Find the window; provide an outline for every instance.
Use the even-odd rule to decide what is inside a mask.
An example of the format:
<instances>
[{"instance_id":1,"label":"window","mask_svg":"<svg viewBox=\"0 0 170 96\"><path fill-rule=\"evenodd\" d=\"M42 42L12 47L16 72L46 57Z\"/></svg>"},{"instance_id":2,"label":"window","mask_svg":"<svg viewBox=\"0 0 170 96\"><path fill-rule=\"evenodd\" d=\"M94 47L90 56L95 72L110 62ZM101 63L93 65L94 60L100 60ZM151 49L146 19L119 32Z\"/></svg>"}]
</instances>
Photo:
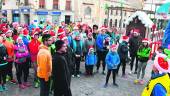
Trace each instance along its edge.
<instances>
[{"instance_id":1,"label":"window","mask_svg":"<svg viewBox=\"0 0 170 96\"><path fill-rule=\"evenodd\" d=\"M124 14L126 17L127 14L126 10Z\"/></svg>"},{"instance_id":2,"label":"window","mask_svg":"<svg viewBox=\"0 0 170 96\"><path fill-rule=\"evenodd\" d=\"M27 6L29 5L29 0L24 0L24 5Z\"/></svg>"},{"instance_id":3,"label":"window","mask_svg":"<svg viewBox=\"0 0 170 96\"><path fill-rule=\"evenodd\" d=\"M5 5L5 0L2 0L2 5Z\"/></svg>"},{"instance_id":4,"label":"window","mask_svg":"<svg viewBox=\"0 0 170 96\"><path fill-rule=\"evenodd\" d=\"M59 0L53 0L53 9L59 9Z\"/></svg>"},{"instance_id":5,"label":"window","mask_svg":"<svg viewBox=\"0 0 170 96\"><path fill-rule=\"evenodd\" d=\"M66 10L71 10L71 0L66 0Z\"/></svg>"},{"instance_id":6,"label":"window","mask_svg":"<svg viewBox=\"0 0 170 96\"><path fill-rule=\"evenodd\" d=\"M118 15L118 10L116 8L116 15Z\"/></svg>"},{"instance_id":7,"label":"window","mask_svg":"<svg viewBox=\"0 0 170 96\"><path fill-rule=\"evenodd\" d=\"M84 12L85 19L86 18L91 18L91 8L89 7L87 7Z\"/></svg>"},{"instance_id":8,"label":"window","mask_svg":"<svg viewBox=\"0 0 170 96\"><path fill-rule=\"evenodd\" d=\"M39 0L39 8L45 8L45 0Z\"/></svg>"},{"instance_id":9,"label":"window","mask_svg":"<svg viewBox=\"0 0 170 96\"><path fill-rule=\"evenodd\" d=\"M112 11L113 5L111 5L111 15L113 15L113 9Z\"/></svg>"},{"instance_id":10,"label":"window","mask_svg":"<svg viewBox=\"0 0 170 96\"><path fill-rule=\"evenodd\" d=\"M117 19L115 19L115 27L117 27Z\"/></svg>"}]
</instances>

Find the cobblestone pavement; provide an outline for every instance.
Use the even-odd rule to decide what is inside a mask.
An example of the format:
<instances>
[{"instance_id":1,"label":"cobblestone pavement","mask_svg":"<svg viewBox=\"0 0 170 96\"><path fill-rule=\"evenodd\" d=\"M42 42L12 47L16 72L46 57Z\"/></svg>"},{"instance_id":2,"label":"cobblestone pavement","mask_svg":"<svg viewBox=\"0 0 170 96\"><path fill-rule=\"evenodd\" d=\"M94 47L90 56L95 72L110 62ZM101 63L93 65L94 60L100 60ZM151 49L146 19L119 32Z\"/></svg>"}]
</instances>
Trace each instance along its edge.
<instances>
[{"instance_id":1,"label":"cobblestone pavement","mask_svg":"<svg viewBox=\"0 0 170 96\"><path fill-rule=\"evenodd\" d=\"M104 83L105 83L105 79L106 75L102 75L101 72L100 72L92 77L87 77L82 74L80 78L72 78L72 83L71 88L73 96L140 96L141 93L145 85L136 85L132 82L136 79L136 75L135 74L129 75L127 75L127 78L122 78L121 75L121 69L120 67L120 72L118 77L117 78L117 82L119 86L118 88L113 86L112 85L112 79L110 76L109 86L106 88L103 87ZM36 89L32 87L28 88L23 90L19 89L17 85L15 85L8 83L8 91L2 92L1 91L0 96L39 96L39 89ZM151 67L151 62L150 60L146 69L145 81L147 82L149 77L150 77ZM82 62L81 71L84 72L84 65ZM127 64L127 68L126 73L130 72L129 71L129 67ZM32 74L29 78L29 79L32 83ZM94 70L95 72L95 69Z\"/></svg>"}]
</instances>

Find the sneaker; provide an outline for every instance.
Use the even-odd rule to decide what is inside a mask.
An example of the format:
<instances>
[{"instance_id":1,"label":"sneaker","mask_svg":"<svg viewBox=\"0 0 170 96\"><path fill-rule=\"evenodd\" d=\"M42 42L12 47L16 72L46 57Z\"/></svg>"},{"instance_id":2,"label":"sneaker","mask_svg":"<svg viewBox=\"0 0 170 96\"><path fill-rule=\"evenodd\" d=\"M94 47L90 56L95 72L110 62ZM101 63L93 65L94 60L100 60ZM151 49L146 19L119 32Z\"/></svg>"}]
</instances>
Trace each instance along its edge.
<instances>
[{"instance_id":1,"label":"sneaker","mask_svg":"<svg viewBox=\"0 0 170 96\"><path fill-rule=\"evenodd\" d=\"M112 84L117 87L118 87L118 84L114 83Z\"/></svg>"},{"instance_id":2,"label":"sneaker","mask_svg":"<svg viewBox=\"0 0 170 96\"><path fill-rule=\"evenodd\" d=\"M109 86L106 84L105 83L104 88L107 88Z\"/></svg>"},{"instance_id":3,"label":"sneaker","mask_svg":"<svg viewBox=\"0 0 170 96\"><path fill-rule=\"evenodd\" d=\"M130 76L132 73L132 71L130 71L129 74Z\"/></svg>"},{"instance_id":4,"label":"sneaker","mask_svg":"<svg viewBox=\"0 0 170 96\"><path fill-rule=\"evenodd\" d=\"M72 75L73 79L75 76L76 75Z\"/></svg>"},{"instance_id":5,"label":"sneaker","mask_svg":"<svg viewBox=\"0 0 170 96\"><path fill-rule=\"evenodd\" d=\"M137 80L134 81L135 84L138 84L139 82L138 78Z\"/></svg>"},{"instance_id":6,"label":"sneaker","mask_svg":"<svg viewBox=\"0 0 170 96\"><path fill-rule=\"evenodd\" d=\"M32 85L28 82L26 82L22 84L25 85L23 86L29 87Z\"/></svg>"},{"instance_id":7,"label":"sneaker","mask_svg":"<svg viewBox=\"0 0 170 96\"><path fill-rule=\"evenodd\" d=\"M78 78L80 78L80 75L77 75Z\"/></svg>"},{"instance_id":8,"label":"sneaker","mask_svg":"<svg viewBox=\"0 0 170 96\"><path fill-rule=\"evenodd\" d=\"M137 71L135 71L134 74L137 74Z\"/></svg>"},{"instance_id":9,"label":"sneaker","mask_svg":"<svg viewBox=\"0 0 170 96\"><path fill-rule=\"evenodd\" d=\"M4 91L7 91L8 89L5 84L2 86Z\"/></svg>"},{"instance_id":10,"label":"sneaker","mask_svg":"<svg viewBox=\"0 0 170 96\"><path fill-rule=\"evenodd\" d=\"M39 83L38 82L34 82L34 86L35 88L39 88Z\"/></svg>"},{"instance_id":11,"label":"sneaker","mask_svg":"<svg viewBox=\"0 0 170 96\"><path fill-rule=\"evenodd\" d=\"M10 76L7 75L6 78L6 82L10 81Z\"/></svg>"},{"instance_id":12,"label":"sneaker","mask_svg":"<svg viewBox=\"0 0 170 96\"><path fill-rule=\"evenodd\" d=\"M144 84L144 80L140 80L139 83L139 84L143 85Z\"/></svg>"},{"instance_id":13,"label":"sneaker","mask_svg":"<svg viewBox=\"0 0 170 96\"><path fill-rule=\"evenodd\" d=\"M127 78L127 75L122 75L122 78Z\"/></svg>"},{"instance_id":14,"label":"sneaker","mask_svg":"<svg viewBox=\"0 0 170 96\"><path fill-rule=\"evenodd\" d=\"M16 84L17 84L17 81L14 79L13 79L9 81L11 82L9 83Z\"/></svg>"},{"instance_id":15,"label":"sneaker","mask_svg":"<svg viewBox=\"0 0 170 96\"><path fill-rule=\"evenodd\" d=\"M0 92L3 92L4 90L1 84L0 86Z\"/></svg>"},{"instance_id":16,"label":"sneaker","mask_svg":"<svg viewBox=\"0 0 170 96\"><path fill-rule=\"evenodd\" d=\"M105 72L103 70L102 74L105 75Z\"/></svg>"},{"instance_id":17,"label":"sneaker","mask_svg":"<svg viewBox=\"0 0 170 96\"><path fill-rule=\"evenodd\" d=\"M27 87L22 84L19 84L19 88L21 89L25 89Z\"/></svg>"}]
</instances>

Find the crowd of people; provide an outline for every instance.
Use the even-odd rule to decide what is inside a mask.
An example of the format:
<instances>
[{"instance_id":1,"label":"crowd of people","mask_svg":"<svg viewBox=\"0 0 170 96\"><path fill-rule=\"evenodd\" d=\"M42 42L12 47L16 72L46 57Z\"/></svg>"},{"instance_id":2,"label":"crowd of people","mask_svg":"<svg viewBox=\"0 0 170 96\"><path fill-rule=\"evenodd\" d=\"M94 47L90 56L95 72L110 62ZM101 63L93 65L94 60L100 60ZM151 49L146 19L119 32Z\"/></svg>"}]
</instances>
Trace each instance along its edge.
<instances>
[{"instance_id":1,"label":"crowd of people","mask_svg":"<svg viewBox=\"0 0 170 96\"><path fill-rule=\"evenodd\" d=\"M122 77L127 79L127 74L137 74L136 80L134 80L134 84L144 84L144 80L145 71L150 54L151 50L149 46L149 39L140 37L139 29L131 29L131 36L126 36L122 34L118 33L115 27L109 28L105 26L98 27L96 24L91 27L87 24L75 23L71 23L68 25L63 22L62 21L61 26L57 26L48 22L41 22L36 26L33 22L28 26L15 23L11 24L5 23L0 24L0 93L8 89L6 85L7 81L18 85L20 89L24 89L32 85L36 88L40 88L40 96L49 96L49 92L53 92L54 96L72 96L70 86L71 82L71 78L80 78L82 71L80 70L81 62L84 61L85 65L85 75L88 76L96 75L93 73L99 73L100 65L102 65L102 74L105 75L106 73L106 81L104 85L105 89L108 85L109 78L112 72L113 80L113 85L117 87L119 86L116 82L116 77L119 73L119 70L122 65ZM28 82L29 71L30 67L34 69L34 83ZM126 65L130 62L130 72L126 72ZM16 79L13 77L14 73L13 69L17 70L16 71ZM133 67L134 65L134 61L136 61L135 70ZM160 95L151 95L154 96L162 96ZM151 96L149 95L142 95L145 96ZM106 71L106 67L107 69L107 74Z\"/></svg>"}]
</instances>

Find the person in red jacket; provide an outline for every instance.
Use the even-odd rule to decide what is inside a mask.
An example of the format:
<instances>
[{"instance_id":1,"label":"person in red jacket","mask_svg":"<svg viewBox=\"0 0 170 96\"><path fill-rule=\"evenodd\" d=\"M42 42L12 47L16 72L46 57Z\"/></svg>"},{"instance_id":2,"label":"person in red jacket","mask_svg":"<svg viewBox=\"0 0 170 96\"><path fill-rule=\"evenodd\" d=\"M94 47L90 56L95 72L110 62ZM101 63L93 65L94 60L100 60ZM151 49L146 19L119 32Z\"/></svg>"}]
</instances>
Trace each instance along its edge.
<instances>
[{"instance_id":1,"label":"person in red jacket","mask_svg":"<svg viewBox=\"0 0 170 96\"><path fill-rule=\"evenodd\" d=\"M37 56L39 49L39 47L41 43L38 39L39 38L39 34L38 31L33 31L32 34L32 39L30 43L28 45L30 53L31 59L31 61L33 65L35 73L34 82L34 87L37 88L39 87L39 82L36 75L37 73Z\"/></svg>"}]
</instances>

